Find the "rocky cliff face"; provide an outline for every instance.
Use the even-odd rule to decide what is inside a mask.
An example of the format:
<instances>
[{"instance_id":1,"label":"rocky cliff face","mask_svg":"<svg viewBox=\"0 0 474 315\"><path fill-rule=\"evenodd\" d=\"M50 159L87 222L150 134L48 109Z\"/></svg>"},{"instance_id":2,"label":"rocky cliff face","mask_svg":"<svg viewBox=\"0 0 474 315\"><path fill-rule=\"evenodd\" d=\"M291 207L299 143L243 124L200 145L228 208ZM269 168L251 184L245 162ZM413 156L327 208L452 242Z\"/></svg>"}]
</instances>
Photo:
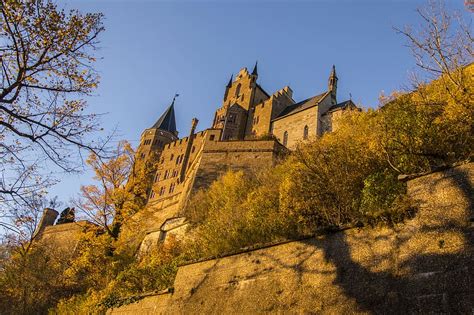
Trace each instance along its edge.
<instances>
[{"instance_id":1,"label":"rocky cliff face","mask_svg":"<svg viewBox=\"0 0 474 315\"><path fill-rule=\"evenodd\" d=\"M393 228L388 227L353 229L300 241L286 243L180 267L174 285L174 292L147 297L133 304L110 310L110 314L241 313L282 312L305 313L472 313L474 309L474 260L473 250L474 230L473 226L474 210L474 166L472 163L414 179L408 182L409 195L418 203L419 208L413 219Z\"/></svg>"}]
</instances>

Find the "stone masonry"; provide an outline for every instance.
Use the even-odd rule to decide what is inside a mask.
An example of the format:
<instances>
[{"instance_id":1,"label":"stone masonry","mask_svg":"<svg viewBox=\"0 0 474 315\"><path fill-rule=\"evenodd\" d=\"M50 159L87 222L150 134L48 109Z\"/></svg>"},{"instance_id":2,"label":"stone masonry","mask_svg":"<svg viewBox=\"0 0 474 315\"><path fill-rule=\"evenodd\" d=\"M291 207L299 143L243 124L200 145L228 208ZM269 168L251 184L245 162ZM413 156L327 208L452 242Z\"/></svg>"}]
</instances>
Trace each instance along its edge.
<instances>
[{"instance_id":1,"label":"stone masonry","mask_svg":"<svg viewBox=\"0 0 474 315\"><path fill-rule=\"evenodd\" d=\"M137 302L114 309L109 310L107 314L196 314L313 313L338 314L472 314L474 310L474 253L473 249L474 233L474 164L470 163L408 181L408 193L419 206L418 211L412 219L395 227L387 227L352 229L302 240L284 243L179 267L173 289L162 293L148 296Z\"/></svg>"}]
</instances>

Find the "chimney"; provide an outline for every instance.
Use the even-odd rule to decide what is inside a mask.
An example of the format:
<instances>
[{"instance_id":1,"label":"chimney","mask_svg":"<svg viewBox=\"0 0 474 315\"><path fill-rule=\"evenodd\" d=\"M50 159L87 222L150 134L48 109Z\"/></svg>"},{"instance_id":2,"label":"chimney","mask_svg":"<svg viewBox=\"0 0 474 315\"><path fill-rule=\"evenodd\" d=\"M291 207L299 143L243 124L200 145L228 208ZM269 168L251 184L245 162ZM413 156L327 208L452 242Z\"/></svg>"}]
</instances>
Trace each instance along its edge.
<instances>
[{"instance_id":1,"label":"chimney","mask_svg":"<svg viewBox=\"0 0 474 315\"><path fill-rule=\"evenodd\" d=\"M187 165L188 165L189 157L193 143L194 137L195 128L196 128L198 123L198 119L197 118L193 118L187 145L186 149L181 168L179 180L180 183L184 182L186 173Z\"/></svg>"}]
</instances>

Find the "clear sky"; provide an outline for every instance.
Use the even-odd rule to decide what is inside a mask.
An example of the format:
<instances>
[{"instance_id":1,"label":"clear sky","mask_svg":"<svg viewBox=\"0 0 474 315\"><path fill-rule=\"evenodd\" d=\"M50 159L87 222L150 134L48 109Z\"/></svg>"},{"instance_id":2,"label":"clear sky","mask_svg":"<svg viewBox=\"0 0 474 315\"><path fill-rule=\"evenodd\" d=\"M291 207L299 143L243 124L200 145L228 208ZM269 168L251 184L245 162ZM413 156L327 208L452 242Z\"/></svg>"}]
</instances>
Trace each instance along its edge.
<instances>
[{"instance_id":1,"label":"clear sky","mask_svg":"<svg viewBox=\"0 0 474 315\"><path fill-rule=\"evenodd\" d=\"M289 84L294 92L294 99L298 101L325 91L331 66L335 63L338 76L338 101L347 100L351 93L353 101L365 107L377 107L380 92L388 93L403 87L410 71L414 69L414 61L404 43L404 39L395 33L392 26L419 25L415 10L426 1L348 1L143 1L63 1L59 5L68 8L76 8L84 12L104 12L106 31L102 34L99 54L102 58L96 65L102 79L96 95L88 99L92 112L108 113L103 119L103 126L107 132L117 127L120 139L126 139L136 145L142 131L151 126L169 104L176 91L180 94L175 107L178 130L181 136L187 135L192 117L199 118L198 130L209 128L215 111L221 104L225 87L231 74L235 74L243 67L252 68L257 59L259 63L259 83L269 94ZM91 173L63 176L60 184L51 189L51 195L56 195L65 202L78 193L80 185L91 184ZM468 15L462 0L447 1L447 6Z\"/></svg>"}]
</instances>

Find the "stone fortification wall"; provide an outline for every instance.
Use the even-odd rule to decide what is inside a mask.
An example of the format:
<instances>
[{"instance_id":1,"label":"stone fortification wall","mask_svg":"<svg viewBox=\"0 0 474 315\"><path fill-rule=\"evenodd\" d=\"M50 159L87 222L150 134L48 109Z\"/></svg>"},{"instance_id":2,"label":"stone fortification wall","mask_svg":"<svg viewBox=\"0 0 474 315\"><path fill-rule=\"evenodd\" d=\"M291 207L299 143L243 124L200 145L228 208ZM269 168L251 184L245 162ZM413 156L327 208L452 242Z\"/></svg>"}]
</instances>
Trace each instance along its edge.
<instances>
[{"instance_id":1,"label":"stone fortification wall","mask_svg":"<svg viewBox=\"0 0 474 315\"><path fill-rule=\"evenodd\" d=\"M166 186L166 192L161 196L155 193L154 197L150 197L146 208L136 214L124 224L121 239L132 247L138 249L140 243L148 233L159 231L164 222L168 219L179 216L180 211L194 191L201 188L205 188L226 171L230 169L247 171L258 168L268 167L274 164L281 155L286 151L277 141L231 141L223 142L217 141L220 131L211 129L197 134L194 143L195 149L192 153L188 165L189 165L185 180L181 183L177 181L178 177L174 176L163 178L163 173L172 174L180 167L181 163L176 163L176 159L183 154L186 140L179 140L168 145L162 153L163 162L156 173L160 174L152 188L157 191ZM169 188L174 184L172 192Z\"/></svg>"},{"instance_id":2,"label":"stone fortification wall","mask_svg":"<svg viewBox=\"0 0 474 315\"><path fill-rule=\"evenodd\" d=\"M57 225L46 226L40 235L39 242L47 244L51 244L52 246L72 255L83 233L89 229L96 226L92 223L84 220L70 223L66 223Z\"/></svg>"},{"instance_id":3,"label":"stone fortification wall","mask_svg":"<svg viewBox=\"0 0 474 315\"><path fill-rule=\"evenodd\" d=\"M283 155L286 149L277 142L273 140L269 141L245 140L247 141L234 141L210 143L204 148L200 165L197 171L193 191L208 186L220 176L228 170L238 170L251 171L275 165L279 157Z\"/></svg>"},{"instance_id":4,"label":"stone fortification wall","mask_svg":"<svg viewBox=\"0 0 474 315\"><path fill-rule=\"evenodd\" d=\"M387 227L352 229L328 235L278 245L180 267L175 281L173 294L149 297L131 305L108 311L112 314L152 313L179 314L236 313L362 313L458 313L469 314L474 311L473 215L474 209L474 164L467 164L448 170L417 178L408 182L408 192L420 207L414 217L403 224L392 228Z\"/></svg>"}]
</instances>

